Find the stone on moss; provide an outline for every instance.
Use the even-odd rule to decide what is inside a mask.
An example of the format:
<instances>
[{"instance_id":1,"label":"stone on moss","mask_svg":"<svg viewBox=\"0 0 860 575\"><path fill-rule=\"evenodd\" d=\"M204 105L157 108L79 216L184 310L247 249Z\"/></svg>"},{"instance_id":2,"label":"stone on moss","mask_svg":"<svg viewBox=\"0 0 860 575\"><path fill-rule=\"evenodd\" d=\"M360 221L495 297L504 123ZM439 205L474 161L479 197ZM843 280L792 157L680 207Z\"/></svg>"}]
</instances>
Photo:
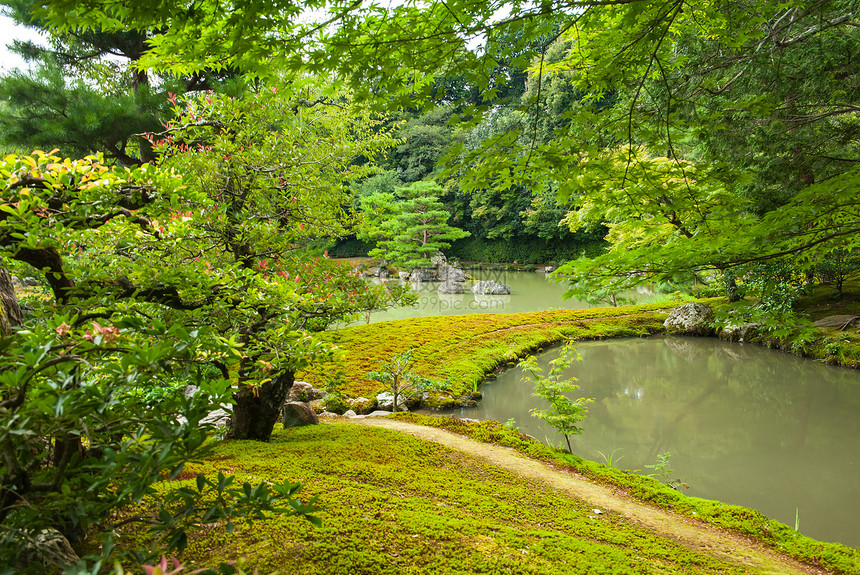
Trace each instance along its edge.
<instances>
[{"instance_id":1,"label":"stone on moss","mask_svg":"<svg viewBox=\"0 0 860 575\"><path fill-rule=\"evenodd\" d=\"M345 402L349 409L359 414L365 414L370 412L376 408L377 404L375 401L364 397L359 397L355 398L349 398L345 400Z\"/></svg>"},{"instance_id":2,"label":"stone on moss","mask_svg":"<svg viewBox=\"0 0 860 575\"><path fill-rule=\"evenodd\" d=\"M394 397L392 393L388 392L384 392L376 395L377 407L381 410L393 411L394 403ZM398 407L400 411L408 408L407 403L407 398L402 394L398 396Z\"/></svg>"},{"instance_id":3,"label":"stone on moss","mask_svg":"<svg viewBox=\"0 0 860 575\"><path fill-rule=\"evenodd\" d=\"M282 410L282 421L284 429L309 425L315 425L319 423L318 417L315 411L309 404L301 402L286 402Z\"/></svg>"},{"instance_id":4,"label":"stone on moss","mask_svg":"<svg viewBox=\"0 0 860 575\"><path fill-rule=\"evenodd\" d=\"M327 394L327 392L315 388L309 383L301 381L295 381L291 387L288 396L288 401L299 402L310 402L310 401L324 398Z\"/></svg>"},{"instance_id":5,"label":"stone on moss","mask_svg":"<svg viewBox=\"0 0 860 575\"><path fill-rule=\"evenodd\" d=\"M743 342L756 335L757 330L761 327L761 323L742 323L740 324L727 324L720 330L719 337L725 340L739 342Z\"/></svg>"},{"instance_id":6,"label":"stone on moss","mask_svg":"<svg viewBox=\"0 0 860 575\"><path fill-rule=\"evenodd\" d=\"M670 312L663 325L669 333L689 335L699 335L704 336L713 334L714 330L710 322L713 316L713 311L708 305L698 302L692 302L676 307Z\"/></svg>"}]
</instances>

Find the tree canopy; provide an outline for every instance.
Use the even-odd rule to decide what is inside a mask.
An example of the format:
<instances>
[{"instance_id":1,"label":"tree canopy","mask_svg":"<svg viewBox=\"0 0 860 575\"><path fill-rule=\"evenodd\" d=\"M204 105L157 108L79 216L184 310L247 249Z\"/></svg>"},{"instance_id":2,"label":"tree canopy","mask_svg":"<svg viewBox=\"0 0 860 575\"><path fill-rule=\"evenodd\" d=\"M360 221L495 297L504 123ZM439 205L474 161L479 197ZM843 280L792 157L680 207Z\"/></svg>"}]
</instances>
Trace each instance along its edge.
<instances>
[{"instance_id":1,"label":"tree canopy","mask_svg":"<svg viewBox=\"0 0 860 575\"><path fill-rule=\"evenodd\" d=\"M51 295L22 317L10 299L7 273L0 271L3 300L0 353L8 366L0 379L3 551L42 525L60 526L69 535L103 520L115 506L138 500L165 474L172 475L204 445L195 425L220 402L233 403L232 436L266 441L297 370L332 355L312 334L363 311L409 301L403 287L373 287L320 252L364 218L399 266L417 266L439 247L471 232L473 239L516 242L527 238L553 245L605 235L604 252L594 255L578 243L557 273L578 295L612 295L637 283L691 276L703 282L724 282L733 298L739 283L755 286L764 306L781 313L790 307L793 287L819 269L839 279L858 267L860 199L860 7L856 0L652 0L520 2L422 1L393 6L349 1L230 1L10 0L4 3L16 19L51 32L51 48L17 47L41 65L0 79L4 113L0 130L6 143L61 151L12 154L0 161L0 264L41 276ZM202 520L190 510L187 515L158 517L169 546L182 546L182 524ZM112 489L75 499L75 489L101 474ZM313 510L294 500L297 487L284 482L276 490L296 514ZM275 494L262 489L251 508L276 510ZM191 382L201 383L199 396L178 395ZM197 491L228 486L203 479ZM134 465L146 471L131 481Z\"/></svg>"}]
</instances>

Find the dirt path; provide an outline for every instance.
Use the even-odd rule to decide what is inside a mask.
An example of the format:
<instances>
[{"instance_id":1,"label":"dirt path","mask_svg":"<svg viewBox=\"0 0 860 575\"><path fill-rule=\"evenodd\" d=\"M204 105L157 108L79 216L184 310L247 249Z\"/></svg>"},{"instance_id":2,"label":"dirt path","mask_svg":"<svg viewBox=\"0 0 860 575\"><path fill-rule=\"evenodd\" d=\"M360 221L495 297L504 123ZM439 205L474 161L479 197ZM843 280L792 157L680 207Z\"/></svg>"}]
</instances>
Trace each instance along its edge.
<instances>
[{"instance_id":1,"label":"dirt path","mask_svg":"<svg viewBox=\"0 0 860 575\"><path fill-rule=\"evenodd\" d=\"M548 464L527 458L511 449L483 443L439 429L384 418L340 419L357 424L386 428L409 434L424 440L436 442L512 472L529 481L538 481L558 489L597 508L617 512L629 520L696 551L730 562L775 574L798 574L827 573L827 571L799 563L743 536L724 531L695 520L652 507L570 472L556 469Z\"/></svg>"}]
</instances>

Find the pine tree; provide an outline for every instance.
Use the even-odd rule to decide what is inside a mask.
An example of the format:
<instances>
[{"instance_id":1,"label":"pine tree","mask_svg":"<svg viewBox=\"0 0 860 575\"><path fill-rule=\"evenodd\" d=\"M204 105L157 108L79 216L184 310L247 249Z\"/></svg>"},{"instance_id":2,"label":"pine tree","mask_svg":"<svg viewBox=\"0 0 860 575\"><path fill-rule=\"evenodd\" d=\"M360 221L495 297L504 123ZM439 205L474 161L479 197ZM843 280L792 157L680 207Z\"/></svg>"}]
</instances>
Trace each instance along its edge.
<instances>
[{"instance_id":1,"label":"pine tree","mask_svg":"<svg viewBox=\"0 0 860 575\"><path fill-rule=\"evenodd\" d=\"M434 181L419 181L408 186L396 189L394 195L383 199L375 195L365 198L362 203L365 207L367 219L364 236L377 240L377 247L369 253L373 257L383 257L399 268L410 269L429 265L431 256L449 247L452 242L471 235L447 223L450 216L439 199L442 188ZM373 205L373 211L366 210Z\"/></svg>"}]
</instances>

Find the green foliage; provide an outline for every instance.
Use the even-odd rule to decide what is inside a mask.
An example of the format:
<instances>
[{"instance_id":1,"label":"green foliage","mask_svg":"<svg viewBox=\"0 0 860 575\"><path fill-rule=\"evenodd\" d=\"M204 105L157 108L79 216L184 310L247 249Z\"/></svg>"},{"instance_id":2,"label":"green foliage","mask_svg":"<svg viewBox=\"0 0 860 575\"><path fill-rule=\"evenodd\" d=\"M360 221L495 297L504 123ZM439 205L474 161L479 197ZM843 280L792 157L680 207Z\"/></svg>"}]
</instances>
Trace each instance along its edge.
<instances>
[{"instance_id":1,"label":"green foliage","mask_svg":"<svg viewBox=\"0 0 860 575\"><path fill-rule=\"evenodd\" d=\"M405 290L371 289L346 267L326 259L303 259L301 242L342 229L343 170L359 150L365 156L389 140L376 132L359 117L335 115L329 107L303 107L299 101L308 92L282 99L271 93L239 101L207 93L176 107L177 119L155 143L163 159L162 167L109 168L97 156L74 161L39 152L29 156L7 156L0 164L0 258L14 260L44 277L52 297L37 300L25 328L2 341L3 364L15 367L2 373L2 500L4 560L15 562L22 536L44 527L56 527L74 539L91 527L110 534L118 509L154 493L156 483L177 477L186 462L199 456L208 430L196 424L220 403L235 401L232 434L267 440L295 371L331 352L309 334L368 306L372 308L401 298ZM287 483L275 497L267 487L231 490L220 482L206 483L186 499L164 500L165 510L148 519L163 536L163 546L182 548L185 527L280 507L290 514L308 514L312 508L300 506ZM189 399L175 390L179 381L198 384L203 391ZM211 492L220 508L189 507L209 498ZM330 161L313 160L321 145ZM120 550L106 543L103 560ZM288 145L295 165L283 156ZM318 188L330 189L329 202Z\"/></svg>"},{"instance_id":2,"label":"green foliage","mask_svg":"<svg viewBox=\"0 0 860 575\"><path fill-rule=\"evenodd\" d=\"M371 251L369 255L386 259L398 268L409 269L430 265L430 258L438 252L448 248L452 242L470 234L448 224L449 215L438 198L442 188L434 182L420 181L405 187L397 188L394 194L380 193L362 198L361 203L365 216L365 223L360 238L377 240L377 248Z\"/></svg>"},{"instance_id":3,"label":"green foliage","mask_svg":"<svg viewBox=\"0 0 860 575\"><path fill-rule=\"evenodd\" d=\"M490 240L475 236L453 242L448 252L450 256L466 261L489 262L512 262L538 264L544 264L552 262L560 262L586 255L592 257L600 254L604 248L602 233L579 232L569 235L563 240L548 241L528 236L521 236L510 239L497 238Z\"/></svg>"},{"instance_id":4,"label":"green foliage","mask_svg":"<svg viewBox=\"0 0 860 575\"><path fill-rule=\"evenodd\" d=\"M584 420L588 410L585 406L592 400L585 398L570 399L563 394L578 390L577 379L573 377L562 379L564 373L573 361L582 361L574 347L572 341L568 341L563 347L559 356L550 361L548 373L544 374L544 369L538 365L537 357L531 355L520 362L518 366L528 373L523 376L523 381L534 384L534 395L550 403L547 409L532 409L530 414L545 421L564 436L568 450L571 454L570 435L579 435L584 430L578 424Z\"/></svg>"},{"instance_id":5,"label":"green foliage","mask_svg":"<svg viewBox=\"0 0 860 575\"><path fill-rule=\"evenodd\" d=\"M305 506L294 497L300 485L231 487L233 479L218 473L217 481L199 474L194 490L175 491L158 499L153 513L117 519L116 511L155 495L161 487L183 473L186 465L210 452L212 445L205 442L212 425L200 422L210 411L230 399L227 380L199 378L200 358L228 351L227 346L217 350L202 334L152 320L144 322L132 315L114 314L108 326L86 320L86 316L44 316L43 321L0 341L0 360L6 368L0 376L2 425L0 436L2 490L0 494L0 568L21 568L26 572L41 572L43 566L17 564L27 552L23 544L42 528L53 527L77 544L86 534L104 543L98 561L128 554L127 560L143 560L165 551L185 549L188 531L202 524L224 519L229 530L234 520L264 517L268 512L307 515L315 511L312 500ZM124 550L113 545L113 529L124 521L134 521L146 527L154 537L150 547ZM164 380L179 376L200 388L188 398L181 389L152 405L140 390L157 390Z\"/></svg>"},{"instance_id":6,"label":"green foliage","mask_svg":"<svg viewBox=\"0 0 860 575\"><path fill-rule=\"evenodd\" d=\"M841 296L845 282L853 277L860 275L860 257L851 252L840 249L836 249L815 266L815 273L822 284L832 284L835 288L838 296Z\"/></svg>"},{"instance_id":7,"label":"green foliage","mask_svg":"<svg viewBox=\"0 0 860 575\"><path fill-rule=\"evenodd\" d=\"M379 371L369 372L367 378L382 383L393 396L393 411L400 411L400 397L413 392L420 392L443 388L445 384L432 381L411 370L413 359L413 348L397 355L387 361L379 360Z\"/></svg>"},{"instance_id":8,"label":"green foliage","mask_svg":"<svg viewBox=\"0 0 860 575\"><path fill-rule=\"evenodd\" d=\"M681 487L689 488L689 485L676 478L672 479L673 470L669 468L670 452L659 453L657 462L653 464L646 464L645 467L654 470L654 473L648 474L648 477L655 477L670 487L677 490Z\"/></svg>"}]
</instances>

